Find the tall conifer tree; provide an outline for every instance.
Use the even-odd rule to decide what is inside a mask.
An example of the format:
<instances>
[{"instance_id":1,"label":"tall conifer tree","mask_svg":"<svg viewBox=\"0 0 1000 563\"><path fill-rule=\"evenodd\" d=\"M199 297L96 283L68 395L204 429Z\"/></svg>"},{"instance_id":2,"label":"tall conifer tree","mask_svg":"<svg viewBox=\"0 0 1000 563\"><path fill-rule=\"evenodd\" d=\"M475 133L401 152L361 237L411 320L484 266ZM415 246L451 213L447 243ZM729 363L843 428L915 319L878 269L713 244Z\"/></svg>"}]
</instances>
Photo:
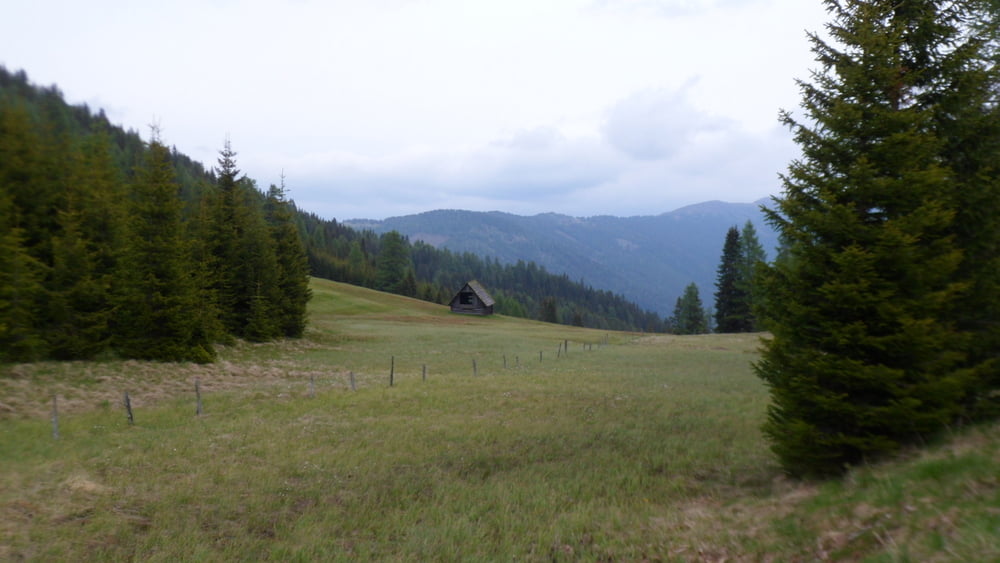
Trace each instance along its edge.
<instances>
[{"instance_id":1,"label":"tall conifer tree","mask_svg":"<svg viewBox=\"0 0 1000 563\"><path fill-rule=\"evenodd\" d=\"M559 322L557 301L555 297L548 296L542 299L540 306L539 318L542 322L555 323Z\"/></svg>"},{"instance_id":2,"label":"tall conifer tree","mask_svg":"<svg viewBox=\"0 0 1000 563\"><path fill-rule=\"evenodd\" d=\"M37 311L44 298L42 283L44 268L25 248L22 230L16 226L15 209L7 190L0 189L0 362L37 360L44 354L44 341L38 327Z\"/></svg>"},{"instance_id":3,"label":"tall conifer tree","mask_svg":"<svg viewBox=\"0 0 1000 563\"><path fill-rule=\"evenodd\" d=\"M943 24L949 24L942 36L952 42L947 45L949 56L940 62L941 70L927 86L935 122L942 144L940 152L943 164L949 167L951 204L955 211L954 230L955 242L963 250L963 259L958 269L958 279L967 286L950 318L967 335L964 366L969 372L971 380L964 402L971 419L1000 417L1000 267L1000 1L988 0L983 2L958 2Z\"/></svg>"},{"instance_id":4,"label":"tall conifer tree","mask_svg":"<svg viewBox=\"0 0 1000 563\"><path fill-rule=\"evenodd\" d=\"M375 282L375 289L393 293L402 294L406 284L407 272L413 269L409 253L409 246L405 238L395 230L381 236L381 247L377 259L377 268Z\"/></svg>"},{"instance_id":5,"label":"tall conifer tree","mask_svg":"<svg viewBox=\"0 0 1000 563\"><path fill-rule=\"evenodd\" d=\"M279 269L272 234L264 215L264 198L252 180L240 175L235 159L236 155L228 139L220 153L217 171L218 179L214 191L209 198L209 226L205 229L208 235L206 256L214 301L217 303L221 325L228 334L256 341L272 339L281 335Z\"/></svg>"},{"instance_id":6,"label":"tall conifer tree","mask_svg":"<svg viewBox=\"0 0 1000 563\"><path fill-rule=\"evenodd\" d=\"M266 341L279 337L281 333L281 303L283 299L280 286L281 273L270 228L265 219L260 194L252 180L246 179L240 182L241 210L244 214L246 222L237 250L237 262L229 266L234 269L239 307L239 327L235 334L252 341Z\"/></svg>"},{"instance_id":7,"label":"tall conifer tree","mask_svg":"<svg viewBox=\"0 0 1000 563\"><path fill-rule=\"evenodd\" d=\"M689 335L694 334L703 334L709 332L708 318L701 299L697 285L692 282L685 289L682 295L676 301L672 320L673 331L677 334Z\"/></svg>"},{"instance_id":8,"label":"tall conifer tree","mask_svg":"<svg viewBox=\"0 0 1000 563\"><path fill-rule=\"evenodd\" d=\"M209 194L209 226L205 229L208 234L206 258L214 303L218 305L218 312L222 327L229 334L239 335L243 333L249 312L251 296L244 291L245 287L240 277L241 271L240 259L242 239L247 229L246 213L242 206L240 170L236 166L235 155L228 138L218 160L216 189Z\"/></svg>"},{"instance_id":9,"label":"tall conifer tree","mask_svg":"<svg viewBox=\"0 0 1000 563\"><path fill-rule=\"evenodd\" d=\"M133 186L127 225L127 245L118 266L114 347L125 357L152 360L209 362L214 356L210 331L211 323L204 304L197 271L192 262L191 245L184 235L181 210L183 203L179 197L179 186L174 179L169 150L159 141L155 128L144 163Z\"/></svg>"},{"instance_id":10,"label":"tall conifer tree","mask_svg":"<svg viewBox=\"0 0 1000 563\"><path fill-rule=\"evenodd\" d=\"M717 272L715 300L715 331L722 333L731 333L746 332L750 330L751 320L746 291L748 285L744 277L745 271L742 258L740 232L734 225L727 232L721 259Z\"/></svg>"},{"instance_id":11,"label":"tall conifer tree","mask_svg":"<svg viewBox=\"0 0 1000 563\"><path fill-rule=\"evenodd\" d=\"M959 417L974 376L964 367L968 333L963 333L952 315L967 284L959 273L963 252L956 230L955 174L946 155L951 140L942 124L943 102L970 61L961 29L976 13L973 2L873 0L868 2L828 0L830 43L813 34L813 49L821 66L812 83L800 82L806 121L783 115L803 153L783 177L785 190L768 217L783 239L784 255L767 274L768 320L773 335L755 369L769 387L772 400L764 430L788 473L803 475L838 474L847 465L882 456L938 430ZM951 112L964 112L964 102L951 107Z\"/></svg>"},{"instance_id":12,"label":"tall conifer tree","mask_svg":"<svg viewBox=\"0 0 1000 563\"><path fill-rule=\"evenodd\" d=\"M121 250L123 219L120 210L123 198L121 180L113 162L109 140L105 134L94 134L83 140L81 148L65 164L71 168L64 192L63 208L58 212L60 231L54 234L52 242L53 265L49 295L46 337L53 357L60 359L90 358L106 348L110 336L111 288L116 260Z\"/></svg>"},{"instance_id":13,"label":"tall conifer tree","mask_svg":"<svg viewBox=\"0 0 1000 563\"><path fill-rule=\"evenodd\" d=\"M757 235L756 230L752 222L747 220L740 232L740 264L739 287L745 300L748 317L746 331L756 331L761 330L760 324L757 317L758 309L764 305L764 296L759 283L759 269L766 266L767 255Z\"/></svg>"},{"instance_id":14,"label":"tall conifer tree","mask_svg":"<svg viewBox=\"0 0 1000 563\"><path fill-rule=\"evenodd\" d=\"M22 105L4 101L0 109L0 359L7 361L27 361L39 359L47 354L46 345L42 332L44 319L42 314L47 298L44 282L50 269L45 217L51 215L54 206L43 178L43 170L48 168L41 154L42 139L36 132L27 109Z\"/></svg>"},{"instance_id":15,"label":"tall conifer tree","mask_svg":"<svg viewBox=\"0 0 1000 563\"><path fill-rule=\"evenodd\" d=\"M277 322L280 333L287 337L297 338L303 335L307 321L306 307L311 295L309 287L309 271L308 260L305 249L294 221L294 209L292 203L287 199L283 175L280 187L271 185L267 196L266 217L270 225L278 267L277 294Z\"/></svg>"}]
</instances>

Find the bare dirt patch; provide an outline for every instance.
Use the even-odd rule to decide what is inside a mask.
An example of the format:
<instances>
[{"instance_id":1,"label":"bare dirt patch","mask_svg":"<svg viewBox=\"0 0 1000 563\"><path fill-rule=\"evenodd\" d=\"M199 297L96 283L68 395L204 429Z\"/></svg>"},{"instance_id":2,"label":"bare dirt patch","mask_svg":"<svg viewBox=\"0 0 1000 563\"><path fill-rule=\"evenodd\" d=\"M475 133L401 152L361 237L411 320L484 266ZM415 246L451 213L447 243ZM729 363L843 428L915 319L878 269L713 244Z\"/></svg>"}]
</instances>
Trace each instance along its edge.
<instances>
[{"instance_id":1,"label":"bare dirt patch","mask_svg":"<svg viewBox=\"0 0 1000 563\"><path fill-rule=\"evenodd\" d=\"M106 486L91 480L88 476L78 474L72 476L66 480L63 484L65 488L72 492L98 495L110 493L111 489Z\"/></svg>"}]
</instances>

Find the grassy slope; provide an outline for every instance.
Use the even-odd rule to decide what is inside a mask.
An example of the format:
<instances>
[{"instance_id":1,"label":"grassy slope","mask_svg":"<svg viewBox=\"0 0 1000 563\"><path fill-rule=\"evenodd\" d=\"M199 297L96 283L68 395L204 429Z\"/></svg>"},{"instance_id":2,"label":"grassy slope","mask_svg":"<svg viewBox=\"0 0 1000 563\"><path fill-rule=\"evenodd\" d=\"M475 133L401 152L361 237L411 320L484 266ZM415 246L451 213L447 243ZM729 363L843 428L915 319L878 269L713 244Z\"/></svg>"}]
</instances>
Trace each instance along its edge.
<instances>
[{"instance_id":1,"label":"grassy slope","mask_svg":"<svg viewBox=\"0 0 1000 563\"><path fill-rule=\"evenodd\" d=\"M840 483L793 484L783 480L758 431L768 396L748 368L757 341L751 336L668 337L599 332L511 319L454 316L438 306L324 281L315 281L311 331L303 341L233 347L212 367L113 361L7 366L0 384L0 560L142 559L147 560L291 559L488 560L638 560L1000 560L1000 439L997 426L973 429L901 461L857 470ZM53 441L49 419L52 394L59 396L61 439ZM122 392L129 391L136 413L136 426L128 426L120 405ZM194 379L201 382L206 415L194 417ZM390 364L395 361L395 387L388 388ZM348 372L354 372L358 390L350 392Z\"/></svg>"}]
</instances>

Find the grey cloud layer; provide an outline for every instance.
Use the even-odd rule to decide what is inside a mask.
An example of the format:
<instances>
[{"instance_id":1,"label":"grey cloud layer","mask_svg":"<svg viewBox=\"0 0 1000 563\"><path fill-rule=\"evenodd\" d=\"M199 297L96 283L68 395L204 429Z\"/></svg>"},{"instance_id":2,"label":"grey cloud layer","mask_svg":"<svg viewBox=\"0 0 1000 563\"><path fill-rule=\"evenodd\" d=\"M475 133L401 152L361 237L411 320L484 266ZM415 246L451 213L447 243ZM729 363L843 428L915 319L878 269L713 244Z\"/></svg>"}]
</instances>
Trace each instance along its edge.
<instances>
[{"instance_id":1,"label":"grey cloud layer","mask_svg":"<svg viewBox=\"0 0 1000 563\"><path fill-rule=\"evenodd\" d=\"M365 208L393 209L389 214L403 214L437 208L501 209L525 213L554 211L577 215L574 199L588 200L590 209L595 201L609 214L629 215L661 213L686 204L707 199L699 194L710 193L736 201L752 201L778 191L777 176L794 151L787 134L778 128L762 133L745 132L734 122L697 111L683 90L675 91L654 90L636 93L609 108L600 136L569 137L552 126L518 132L485 145L466 150L421 150L375 159L342 154L320 155L299 166L300 188L292 195L307 208L323 207L325 214L344 219L364 212L346 202L368 197Z\"/></svg>"},{"instance_id":2,"label":"grey cloud layer","mask_svg":"<svg viewBox=\"0 0 1000 563\"><path fill-rule=\"evenodd\" d=\"M776 191L776 176L791 155L787 132L771 131L777 109L796 105L794 78L804 76L810 58L803 30L816 30L825 16L822 3L797 0L532 0L473 2L465 0L378 0L374 2L267 0L215 1L178 0L171 4L96 0L84 3L57 0L55 13L51 2L12 2L4 14L9 24L0 37L1 64L26 69L35 81L59 84L72 103L87 101L107 109L117 122L145 133L152 118L163 126L164 140L211 167L224 138L231 138L241 168L266 187L284 170L291 196L304 208L327 217L379 217L445 207L532 213L552 211L578 215L657 213L707 198L746 202ZM217 32L221 29L241 29L241 41ZM121 49L122 44L143 44L143 49Z\"/></svg>"}]
</instances>

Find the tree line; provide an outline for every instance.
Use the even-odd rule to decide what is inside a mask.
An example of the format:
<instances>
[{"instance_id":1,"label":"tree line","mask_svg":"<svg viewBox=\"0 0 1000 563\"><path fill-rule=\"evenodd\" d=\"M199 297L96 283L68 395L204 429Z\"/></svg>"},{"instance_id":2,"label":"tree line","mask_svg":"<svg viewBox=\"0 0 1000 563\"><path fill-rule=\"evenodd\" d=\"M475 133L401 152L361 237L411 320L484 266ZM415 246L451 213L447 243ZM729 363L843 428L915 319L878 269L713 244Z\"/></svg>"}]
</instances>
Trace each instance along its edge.
<instances>
[{"instance_id":1,"label":"tree line","mask_svg":"<svg viewBox=\"0 0 1000 563\"><path fill-rule=\"evenodd\" d=\"M29 83L25 72L11 73L0 66L0 361L91 359L109 353L136 359L208 362L215 358L215 345L237 337L257 341L303 335L308 288L308 263L284 186L272 186L265 194L237 171L228 142L221 152L218 171L208 171L163 143L154 127L150 142L143 142L137 133L112 126L102 112L94 114L85 106L69 107L56 87L38 88Z\"/></svg>"},{"instance_id":2,"label":"tree line","mask_svg":"<svg viewBox=\"0 0 1000 563\"><path fill-rule=\"evenodd\" d=\"M754 224L748 220L741 229L733 226L728 229L724 242L715 285L714 308L707 308L701 298L699 289L695 283L690 283L676 300L673 314L666 322L668 331L677 334L688 334L756 332L761 330L762 322L757 318L764 306L764 296L760 281L761 270L767 266L767 254L759 240Z\"/></svg>"}]
</instances>

